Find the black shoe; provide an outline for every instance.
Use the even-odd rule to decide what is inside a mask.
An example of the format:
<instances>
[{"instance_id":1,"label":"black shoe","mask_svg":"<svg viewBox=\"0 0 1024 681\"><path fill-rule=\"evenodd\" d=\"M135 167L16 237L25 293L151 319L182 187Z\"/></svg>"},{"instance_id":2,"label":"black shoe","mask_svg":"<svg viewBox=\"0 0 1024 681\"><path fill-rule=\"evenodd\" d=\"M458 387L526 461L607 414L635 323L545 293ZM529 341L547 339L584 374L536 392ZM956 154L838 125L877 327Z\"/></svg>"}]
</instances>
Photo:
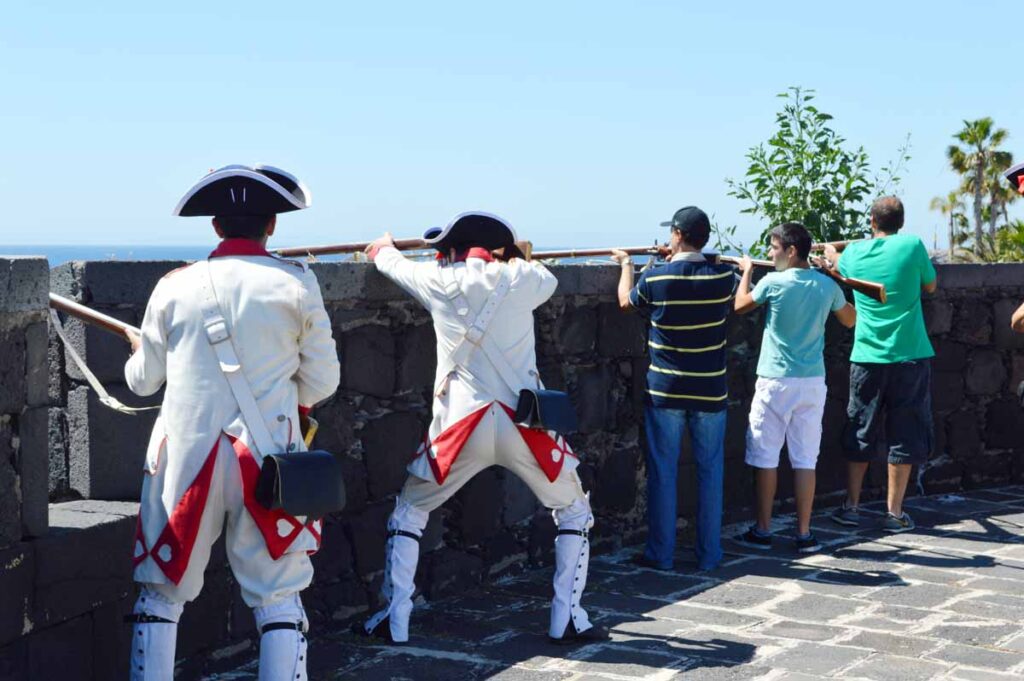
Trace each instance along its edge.
<instances>
[{"instance_id":1,"label":"black shoe","mask_svg":"<svg viewBox=\"0 0 1024 681\"><path fill-rule=\"evenodd\" d=\"M591 643L605 642L609 640L610 636L607 628L597 625L593 625L589 628L581 632L576 631L574 623L570 620L562 637L558 638L549 636L549 641L554 644L559 645L583 645Z\"/></svg>"},{"instance_id":2,"label":"black shoe","mask_svg":"<svg viewBox=\"0 0 1024 681\"><path fill-rule=\"evenodd\" d=\"M403 643L394 641L390 631L389 618L385 618L380 622L371 630L367 630L364 623L356 621L351 627L351 631L358 636L365 638L369 638L382 640L390 645L403 645Z\"/></svg>"},{"instance_id":3,"label":"black shoe","mask_svg":"<svg viewBox=\"0 0 1024 681\"><path fill-rule=\"evenodd\" d=\"M794 538L797 552L804 554L815 553L821 550L822 547L812 533L806 537L802 538L798 536Z\"/></svg>"},{"instance_id":4,"label":"black shoe","mask_svg":"<svg viewBox=\"0 0 1024 681\"><path fill-rule=\"evenodd\" d=\"M662 571L672 571L672 566L663 566L650 559L642 552L635 554L629 559L630 563L637 566Z\"/></svg>"},{"instance_id":5,"label":"black shoe","mask_svg":"<svg viewBox=\"0 0 1024 681\"><path fill-rule=\"evenodd\" d=\"M746 547L766 551L771 550L772 546L772 535L763 536L755 531L755 526L751 526L746 532L741 535L734 537L734 541L739 544Z\"/></svg>"}]
</instances>

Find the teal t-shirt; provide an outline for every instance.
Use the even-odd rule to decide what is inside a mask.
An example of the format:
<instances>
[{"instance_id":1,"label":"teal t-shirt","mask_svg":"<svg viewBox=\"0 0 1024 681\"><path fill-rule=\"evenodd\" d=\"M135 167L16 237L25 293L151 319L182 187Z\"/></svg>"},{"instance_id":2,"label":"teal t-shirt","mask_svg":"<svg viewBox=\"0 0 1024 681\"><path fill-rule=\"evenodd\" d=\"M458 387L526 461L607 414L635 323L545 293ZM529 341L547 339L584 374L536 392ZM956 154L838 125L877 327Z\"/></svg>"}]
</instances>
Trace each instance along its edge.
<instances>
[{"instance_id":1,"label":"teal t-shirt","mask_svg":"<svg viewBox=\"0 0 1024 681\"><path fill-rule=\"evenodd\" d=\"M755 302L766 307L765 328L757 370L757 376L771 378L825 376L823 356L825 324L829 313L841 309L847 302L840 288L831 278L812 269L792 268L781 272L770 272L760 280L751 294Z\"/></svg>"},{"instance_id":2,"label":"teal t-shirt","mask_svg":"<svg viewBox=\"0 0 1024 681\"><path fill-rule=\"evenodd\" d=\"M936 273L923 243L918 237L907 234L897 234L889 236L853 242L846 247L839 260L839 272L845 276L882 283L886 288L887 302L883 304L863 294L854 292L858 316L850 361L868 363L896 363L931 357L935 354L926 332L921 303L921 287L935 281Z\"/></svg>"}]
</instances>

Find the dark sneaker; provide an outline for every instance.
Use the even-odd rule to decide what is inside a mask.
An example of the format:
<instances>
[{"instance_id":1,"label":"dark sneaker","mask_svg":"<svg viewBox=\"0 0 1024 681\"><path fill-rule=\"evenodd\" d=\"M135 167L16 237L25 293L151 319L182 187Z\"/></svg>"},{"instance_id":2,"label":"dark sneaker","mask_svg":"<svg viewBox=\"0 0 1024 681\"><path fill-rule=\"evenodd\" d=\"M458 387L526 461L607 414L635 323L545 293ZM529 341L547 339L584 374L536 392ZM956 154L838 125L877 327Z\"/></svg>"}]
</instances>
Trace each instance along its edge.
<instances>
[{"instance_id":1,"label":"dark sneaker","mask_svg":"<svg viewBox=\"0 0 1024 681\"><path fill-rule=\"evenodd\" d=\"M915 529L915 524L909 514L904 511L901 516L897 517L891 513L887 513L882 523L881 530L891 533L901 533Z\"/></svg>"},{"instance_id":2,"label":"dark sneaker","mask_svg":"<svg viewBox=\"0 0 1024 681\"><path fill-rule=\"evenodd\" d=\"M734 541L739 544L746 547L764 551L771 550L772 546L772 537L770 534L766 536L760 534L755 531L755 526L751 526L746 532L741 535L734 537Z\"/></svg>"},{"instance_id":3,"label":"dark sneaker","mask_svg":"<svg viewBox=\"0 0 1024 681\"><path fill-rule=\"evenodd\" d=\"M855 527L859 526L861 518L858 507L847 507L845 502L831 513L831 519L836 523L844 526Z\"/></svg>"},{"instance_id":4,"label":"dark sneaker","mask_svg":"<svg viewBox=\"0 0 1024 681\"><path fill-rule=\"evenodd\" d=\"M798 553L804 554L815 553L821 550L822 547L812 533L806 537L795 537L795 546Z\"/></svg>"},{"instance_id":5,"label":"dark sneaker","mask_svg":"<svg viewBox=\"0 0 1024 681\"><path fill-rule=\"evenodd\" d=\"M582 645L590 643L603 642L608 641L610 637L608 629L602 626L597 625L593 625L589 628L581 632L576 631L574 623L570 620L565 632L561 638L549 637L550 642L557 645Z\"/></svg>"},{"instance_id":6,"label":"dark sneaker","mask_svg":"<svg viewBox=\"0 0 1024 681\"><path fill-rule=\"evenodd\" d=\"M662 571L668 571L672 570L672 565L665 566L661 565L647 557L642 551L630 557L630 563L637 566Z\"/></svg>"}]
</instances>

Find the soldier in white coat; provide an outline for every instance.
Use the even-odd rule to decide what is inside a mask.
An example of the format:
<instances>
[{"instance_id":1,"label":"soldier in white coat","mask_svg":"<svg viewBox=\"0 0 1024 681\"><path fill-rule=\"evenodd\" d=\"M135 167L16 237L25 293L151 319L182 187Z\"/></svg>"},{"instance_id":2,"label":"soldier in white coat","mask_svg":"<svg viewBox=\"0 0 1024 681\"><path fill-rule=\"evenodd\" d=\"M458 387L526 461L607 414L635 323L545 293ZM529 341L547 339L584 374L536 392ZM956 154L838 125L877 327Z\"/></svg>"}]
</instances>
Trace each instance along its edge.
<instances>
[{"instance_id":1,"label":"soldier in white coat","mask_svg":"<svg viewBox=\"0 0 1024 681\"><path fill-rule=\"evenodd\" d=\"M394 281L431 312L436 337L438 363L434 388L433 419L389 520L382 596L387 605L363 624L363 632L396 643L407 642L420 540L430 514L480 471L497 464L517 474L553 513L558 529L555 547L556 562L549 638L559 643L607 639L606 629L592 625L580 601L585 586L589 556L589 531L593 524L590 505L576 471L578 461L563 438L556 433L517 426L511 418L521 389L541 387L536 365L533 311L552 296L558 281L544 267L520 257L494 259L491 251L515 249L516 234L504 220L488 213L471 212L459 215L427 241L447 258L430 262L410 262L395 247L389 233L366 250L380 272Z\"/></svg>"},{"instance_id":2,"label":"soldier in white coat","mask_svg":"<svg viewBox=\"0 0 1024 681\"><path fill-rule=\"evenodd\" d=\"M306 616L298 594L312 582L313 570L309 557L320 545L320 523L263 508L253 497L263 455L305 450L299 415L334 393L341 377L336 348L316 277L304 264L273 257L264 247L276 224L276 214L308 207L309 191L292 175L268 166L229 166L209 174L187 193L173 212L180 216L212 215L215 232L223 239L207 259L170 273L157 283L146 309L140 337L130 336L134 351L125 368L126 384L138 395L150 395L167 386L147 452L133 560L141 591L133 611L131 679L169 681L173 678L177 623L184 604L199 596L213 541L225 530L227 557L246 604L253 608L260 633L260 681L306 680ZM222 333L234 348L239 364L279 452L262 452L256 447L208 334L210 307L204 305L204 293L222 317Z\"/></svg>"}]
</instances>

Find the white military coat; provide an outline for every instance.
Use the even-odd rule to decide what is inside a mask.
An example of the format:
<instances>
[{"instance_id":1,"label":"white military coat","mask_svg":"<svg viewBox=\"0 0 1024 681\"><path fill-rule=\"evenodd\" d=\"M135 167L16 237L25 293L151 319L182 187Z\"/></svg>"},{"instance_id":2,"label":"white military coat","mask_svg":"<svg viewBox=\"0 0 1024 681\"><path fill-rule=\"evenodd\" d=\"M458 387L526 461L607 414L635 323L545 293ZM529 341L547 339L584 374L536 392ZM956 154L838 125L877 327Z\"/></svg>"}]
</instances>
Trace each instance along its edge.
<instances>
[{"instance_id":1,"label":"white military coat","mask_svg":"<svg viewBox=\"0 0 1024 681\"><path fill-rule=\"evenodd\" d=\"M486 332L495 342L520 382L519 388L536 388L541 386L536 364L533 311L551 297L557 286L557 279L542 265L515 258L507 263L494 261L485 249L470 249L468 256L460 262L414 262L407 259L395 248L383 247L373 256L379 270L416 299L431 313L437 342L438 372L436 376L432 420L427 434L408 470L415 476L443 483L453 463L489 406L498 401L510 415L518 402L518 391L514 392L484 352L478 348L449 375L444 372L444 360L464 338L466 319L471 322L494 292L499 280L501 268L507 268L510 286ZM550 481L555 480L564 465L575 467L577 462L565 440L552 432L520 428L520 432ZM453 305L452 292L445 286L452 278L472 310L462 318ZM451 269L451 278L443 271Z\"/></svg>"},{"instance_id":2,"label":"white military coat","mask_svg":"<svg viewBox=\"0 0 1024 681\"><path fill-rule=\"evenodd\" d=\"M209 491L209 478L222 432L238 454L243 480L245 506L263 535L272 558L295 551L315 551L319 546L319 525L258 507L252 495L260 459L203 326L201 287L207 270L198 263L170 273L159 281L149 300L142 326L141 346L125 365L125 380L132 391L142 396L153 394L166 384L162 406L148 446L134 558L137 582L179 582L185 572ZM284 452L305 449L298 421L300 405L308 408L334 394L341 377L337 353L317 279L304 264L273 257L254 241L226 238L208 260L217 296L245 373L276 445Z\"/></svg>"}]
</instances>

